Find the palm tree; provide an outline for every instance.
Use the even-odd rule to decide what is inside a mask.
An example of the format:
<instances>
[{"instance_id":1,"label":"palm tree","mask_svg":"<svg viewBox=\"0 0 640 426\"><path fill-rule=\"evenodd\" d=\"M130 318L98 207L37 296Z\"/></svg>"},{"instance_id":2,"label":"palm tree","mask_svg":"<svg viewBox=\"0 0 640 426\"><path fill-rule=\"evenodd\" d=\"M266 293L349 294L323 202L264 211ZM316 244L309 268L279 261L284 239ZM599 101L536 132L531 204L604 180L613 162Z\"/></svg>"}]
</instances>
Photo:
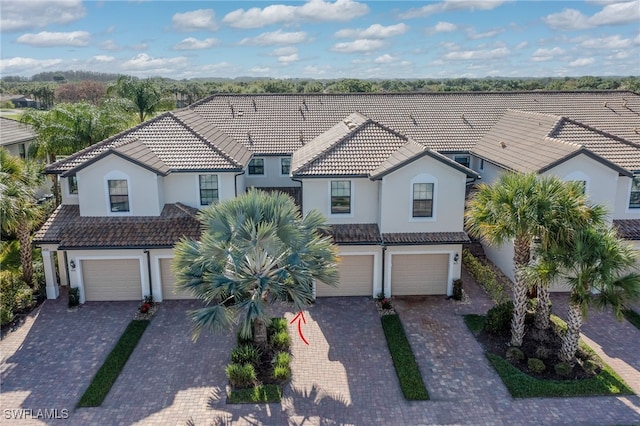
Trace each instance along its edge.
<instances>
[{"instance_id":1,"label":"palm tree","mask_svg":"<svg viewBox=\"0 0 640 426\"><path fill-rule=\"evenodd\" d=\"M515 281L513 291L514 314L511 326L511 346L521 347L525 331L524 324L527 305L527 293L532 284L525 279L525 268L530 264L532 242L537 239L543 247L549 246L556 237L556 233L578 226L586 219L588 213L583 198L575 197L576 187L552 176L539 176L533 173L525 174L503 173L493 185L480 184L465 213L466 227L472 236L483 239L488 245L499 246L513 239L514 255ZM541 286L542 300L538 305L544 310L539 317L548 318L548 297L545 286ZM543 319L540 326L548 326Z\"/></svg>"},{"instance_id":2,"label":"palm tree","mask_svg":"<svg viewBox=\"0 0 640 426\"><path fill-rule=\"evenodd\" d=\"M107 95L111 96L115 95L126 100L128 104L128 108L136 113L141 124L144 121L156 112L167 107L171 108L168 103L167 99L157 85L154 80L150 79L140 80L130 76L121 76L114 85L110 86L107 90Z\"/></svg>"},{"instance_id":3,"label":"palm tree","mask_svg":"<svg viewBox=\"0 0 640 426\"><path fill-rule=\"evenodd\" d=\"M41 218L42 213L36 202L35 191L42 181L40 171L35 163L26 162L9 154L4 148L0 148L0 209L1 227L4 232L15 234L20 242L20 255L22 270L22 280L33 287L33 265L31 241L31 233L34 223Z\"/></svg>"},{"instance_id":4,"label":"palm tree","mask_svg":"<svg viewBox=\"0 0 640 426\"><path fill-rule=\"evenodd\" d=\"M203 231L200 241L184 239L175 246L174 267L179 288L188 289L198 298L203 300L206 306L191 313L194 323L194 334L196 338L204 327L213 331L230 328L239 316L241 325L241 335L253 338L255 343L262 346L266 345L266 327L270 321L266 309L267 304L277 301L291 301L297 311L311 304L313 293L313 280L318 279L332 285L337 281L336 248L328 237L321 234L326 229L325 218L317 211L311 211L303 219L290 196L280 193L268 193L253 189L233 199L211 206L201 211L200 216Z\"/></svg>"},{"instance_id":5,"label":"palm tree","mask_svg":"<svg viewBox=\"0 0 640 426\"><path fill-rule=\"evenodd\" d=\"M572 362L577 350L581 328L589 307L593 306L602 310L609 307L618 318L622 318L622 311L627 303L640 298L640 274L626 272L635 264L635 254L633 249L617 236L613 229L600 226L587 226L572 233L552 248L540 253L540 264L549 276L565 278L571 289L568 311L567 331L562 337L562 343L559 356L562 361Z\"/></svg>"}]
</instances>

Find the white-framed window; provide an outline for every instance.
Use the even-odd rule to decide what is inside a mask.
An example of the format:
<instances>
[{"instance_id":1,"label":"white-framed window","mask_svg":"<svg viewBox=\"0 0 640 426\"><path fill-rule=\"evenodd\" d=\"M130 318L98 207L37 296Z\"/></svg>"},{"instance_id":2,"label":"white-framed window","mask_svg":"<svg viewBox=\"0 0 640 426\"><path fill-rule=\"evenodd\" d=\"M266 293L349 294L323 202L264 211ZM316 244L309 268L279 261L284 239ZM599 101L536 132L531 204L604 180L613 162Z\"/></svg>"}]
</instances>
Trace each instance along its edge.
<instances>
[{"instance_id":1,"label":"white-framed window","mask_svg":"<svg viewBox=\"0 0 640 426\"><path fill-rule=\"evenodd\" d=\"M288 176L290 172L291 162L291 158L289 157L284 157L280 158L280 163L281 175L283 175Z\"/></svg>"},{"instance_id":2,"label":"white-framed window","mask_svg":"<svg viewBox=\"0 0 640 426\"><path fill-rule=\"evenodd\" d=\"M417 218L429 218L433 217L434 183L413 183L412 213L412 217Z\"/></svg>"},{"instance_id":3,"label":"white-framed window","mask_svg":"<svg viewBox=\"0 0 640 426\"><path fill-rule=\"evenodd\" d=\"M581 187L581 191L582 195L587 195L589 190L589 179L588 175L580 171L574 171L563 177L564 182L565 181L577 183Z\"/></svg>"},{"instance_id":4,"label":"white-framed window","mask_svg":"<svg viewBox=\"0 0 640 426\"><path fill-rule=\"evenodd\" d=\"M640 209L640 172L635 172L633 178L632 178L630 194L629 203L629 209Z\"/></svg>"},{"instance_id":5,"label":"white-framed window","mask_svg":"<svg viewBox=\"0 0 640 426\"><path fill-rule=\"evenodd\" d=\"M587 184L586 180L574 180L570 182L573 182L579 186L581 194L584 195L586 194L586 190Z\"/></svg>"},{"instance_id":6,"label":"white-framed window","mask_svg":"<svg viewBox=\"0 0 640 426\"><path fill-rule=\"evenodd\" d=\"M78 194L78 188L77 175L73 175L68 177L68 186L69 194Z\"/></svg>"},{"instance_id":7,"label":"white-framed window","mask_svg":"<svg viewBox=\"0 0 640 426\"><path fill-rule=\"evenodd\" d=\"M218 181L218 176L214 174L208 174L204 175L199 175L199 187L200 205L209 205L218 202L219 198Z\"/></svg>"},{"instance_id":8,"label":"white-framed window","mask_svg":"<svg viewBox=\"0 0 640 426\"><path fill-rule=\"evenodd\" d=\"M432 221L436 220L437 196L438 181L436 177L429 174L421 174L416 176L410 181L409 196L410 203L409 208L410 213L409 218L410 221Z\"/></svg>"},{"instance_id":9,"label":"white-framed window","mask_svg":"<svg viewBox=\"0 0 640 426\"><path fill-rule=\"evenodd\" d=\"M351 181L347 180L336 180L330 182L330 210L331 214L351 214L352 210L351 203L352 199L351 188Z\"/></svg>"},{"instance_id":10,"label":"white-framed window","mask_svg":"<svg viewBox=\"0 0 640 426\"><path fill-rule=\"evenodd\" d=\"M470 156L468 155L455 155L454 157L454 161L468 168L470 167Z\"/></svg>"},{"instance_id":11,"label":"white-framed window","mask_svg":"<svg viewBox=\"0 0 640 426\"><path fill-rule=\"evenodd\" d=\"M130 212L128 186L128 181L125 179L108 179L108 185L110 209L111 212Z\"/></svg>"},{"instance_id":12,"label":"white-framed window","mask_svg":"<svg viewBox=\"0 0 640 426\"><path fill-rule=\"evenodd\" d=\"M479 171L480 170L484 170L484 159L480 159Z\"/></svg>"},{"instance_id":13,"label":"white-framed window","mask_svg":"<svg viewBox=\"0 0 640 426\"><path fill-rule=\"evenodd\" d=\"M248 174L251 175L257 176L264 175L265 173L265 169L264 158L254 158L249 162L248 169Z\"/></svg>"}]
</instances>

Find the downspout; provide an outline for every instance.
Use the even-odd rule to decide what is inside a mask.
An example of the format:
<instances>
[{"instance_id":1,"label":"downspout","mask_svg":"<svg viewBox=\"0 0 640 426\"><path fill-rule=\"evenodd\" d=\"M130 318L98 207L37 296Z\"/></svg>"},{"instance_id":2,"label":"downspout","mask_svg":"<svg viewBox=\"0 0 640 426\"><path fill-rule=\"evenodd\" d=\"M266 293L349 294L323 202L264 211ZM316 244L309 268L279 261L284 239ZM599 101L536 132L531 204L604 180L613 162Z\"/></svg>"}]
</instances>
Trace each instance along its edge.
<instances>
[{"instance_id":1,"label":"downspout","mask_svg":"<svg viewBox=\"0 0 640 426\"><path fill-rule=\"evenodd\" d=\"M296 178L291 177L291 180L295 182L299 182L300 184L300 210L302 214L304 212L303 207L303 181L299 179L294 179Z\"/></svg>"},{"instance_id":2,"label":"downspout","mask_svg":"<svg viewBox=\"0 0 640 426\"><path fill-rule=\"evenodd\" d=\"M237 177L245 174L245 173L244 169L243 171L234 175L234 188L236 198L238 196L238 192Z\"/></svg>"},{"instance_id":3,"label":"downspout","mask_svg":"<svg viewBox=\"0 0 640 426\"><path fill-rule=\"evenodd\" d=\"M147 255L147 262L149 282L149 296L153 299L152 280L151 270L150 251L146 249L142 251Z\"/></svg>"},{"instance_id":4,"label":"downspout","mask_svg":"<svg viewBox=\"0 0 640 426\"><path fill-rule=\"evenodd\" d=\"M384 243L384 240L381 244L382 250L382 271L381 284L383 297L387 297L385 289L385 273L386 253L387 247ZM390 294L389 297L391 296Z\"/></svg>"}]
</instances>

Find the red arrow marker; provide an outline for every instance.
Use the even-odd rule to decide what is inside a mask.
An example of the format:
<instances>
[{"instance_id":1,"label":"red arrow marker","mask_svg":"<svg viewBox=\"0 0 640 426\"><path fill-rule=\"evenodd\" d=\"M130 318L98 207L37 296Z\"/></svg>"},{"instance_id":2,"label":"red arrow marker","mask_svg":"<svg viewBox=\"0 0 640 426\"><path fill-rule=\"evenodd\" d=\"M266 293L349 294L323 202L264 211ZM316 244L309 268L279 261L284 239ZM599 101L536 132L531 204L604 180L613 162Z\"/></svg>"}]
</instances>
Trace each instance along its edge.
<instances>
[{"instance_id":1,"label":"red arrow marker","mask_svg":"<svg viewBox=\"0 0 640 426\"><path fill-rule=\"evenodd\" d=\"M290 324L293 324L297 319L298 323L298 330L300 337L305 344L309 345L309 343L302 334L301 325L303 321L305 325L306 324L306 320L302 311L299 311L297 315L291 320Z\"/></svg>"}]
</instances>

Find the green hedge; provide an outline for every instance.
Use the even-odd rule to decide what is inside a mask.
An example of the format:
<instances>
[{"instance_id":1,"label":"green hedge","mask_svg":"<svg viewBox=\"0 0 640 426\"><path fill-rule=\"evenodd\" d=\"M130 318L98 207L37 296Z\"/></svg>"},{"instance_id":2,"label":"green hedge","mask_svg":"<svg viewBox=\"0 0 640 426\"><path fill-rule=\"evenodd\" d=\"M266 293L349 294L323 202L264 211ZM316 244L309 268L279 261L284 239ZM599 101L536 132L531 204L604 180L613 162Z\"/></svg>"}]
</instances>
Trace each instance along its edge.
<instances>
[{"instance_id":1,"label":"green hedge","mask_svg":"<svg viewBox=\"0 0 640 426\"><path fill-rule=\"evenodd\" d=\"M3 325L9 323L14 319L15 313L29 306L32 302L32 290L21 278L19 273L8 271L0 271L0 323Z\"/></svg>"},{"instance_id":2,"label":"green hedge","mask_svg":"<svg viewBox=\"0 0 640 426\"><path fill-rule=\"evenodd\" d=\"M507 289L498 280L494 271L489 267L480 262L469 250L465 249L464 248L462 256L463 265L470 274L486 291L495 304L499 304L510 300Z\"/></svg>"},{"instance_id":3,"label":"green hedge","mask_svg":"<svg viewBox=\"0 0 640 426\"><path fill-rule=\"evenodd\" d=\"M381 319L384 332L403 394L407 400L429 400L429 396L423 381L420 371L398 315L383 315Z\"/></svg>"}]
</instances>

